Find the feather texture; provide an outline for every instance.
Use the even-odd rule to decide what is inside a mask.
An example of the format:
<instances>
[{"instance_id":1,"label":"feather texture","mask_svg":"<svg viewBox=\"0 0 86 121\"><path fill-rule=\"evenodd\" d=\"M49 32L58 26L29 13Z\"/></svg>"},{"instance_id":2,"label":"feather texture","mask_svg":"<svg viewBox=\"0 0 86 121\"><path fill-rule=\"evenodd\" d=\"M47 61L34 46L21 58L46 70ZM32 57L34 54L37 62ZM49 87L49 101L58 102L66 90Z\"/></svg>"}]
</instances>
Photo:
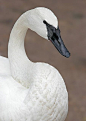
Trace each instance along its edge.
<instances>
[{"instance_id":1,"label":"feather texture","mask_svg":"<svg viewBox=\"0 0 86 121\"><path fill-rule=\"evenodd\" d=\"M0 121L64 121L67 115L68 109L68 95L64 81L60 74L55 68L48 64L44 63L34 63L29 60L25 52L24 45L24 40L26 32L28 27L38 33L40 30L37 25L36 27L35 18L36 16L36 20L40 23L41 27L44 28L40 33L40 35L42 31L42 35L39 36L44 36L44 38L47 38L47 31L46 26L42 23L39 22L43 21L41 20L46 18L47 22L48 20L52 23L53 20L55 20L55 27L58 22L55 16L49 9L43 8L36 8L25 13L18 19L13 28L10 36L8 50L8 58L7 58L0 56ZM33 22L31 23L32 18L33 19L35 28L35 30L33 26ZM49 15L52 20L49 19L46 15ZM43 17L43 12L47 14ZM38 17L37 17L36 14L37 14L40 13Z\"/></svg>"}]
</instances>

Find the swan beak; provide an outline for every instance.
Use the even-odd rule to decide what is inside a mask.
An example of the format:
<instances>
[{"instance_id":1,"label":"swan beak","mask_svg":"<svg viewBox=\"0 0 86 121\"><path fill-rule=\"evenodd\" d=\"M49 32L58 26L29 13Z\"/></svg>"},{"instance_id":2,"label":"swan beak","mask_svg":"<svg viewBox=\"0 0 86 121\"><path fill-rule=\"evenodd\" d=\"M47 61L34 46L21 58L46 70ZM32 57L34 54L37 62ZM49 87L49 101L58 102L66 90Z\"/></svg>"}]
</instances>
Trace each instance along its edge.
<instances>
[{"instance_id":1,"label":"swan beak","mask_svg":"<svg viewBox=\"0 0 86 121\"><path fill-rule=\"evenodd\" d=\"M60 31L59 26L57 29L53 26L48 23L46 23L48 22L44 20L43 22L46 26L47 30L48 35L47 33L48 38L53 44L55 47L60 53L62 55L68 58L70 57L70 53L65 46L62 39L60 35Z\"/></svg>"},{"instance_id":2,"label":"swan beak","mask_svg":"<svg viewBox=\"0 0 86 121\"><path fill-rule=\"evenodd\" d=\"M50 40L58 51L59 51L59 53L67 58L71 57L70 56L70 53L65 46L63 41L60 35L60 30L58 29L60 28L56 29L51 38L50 39Z\"/></svg>"}]
</instances>

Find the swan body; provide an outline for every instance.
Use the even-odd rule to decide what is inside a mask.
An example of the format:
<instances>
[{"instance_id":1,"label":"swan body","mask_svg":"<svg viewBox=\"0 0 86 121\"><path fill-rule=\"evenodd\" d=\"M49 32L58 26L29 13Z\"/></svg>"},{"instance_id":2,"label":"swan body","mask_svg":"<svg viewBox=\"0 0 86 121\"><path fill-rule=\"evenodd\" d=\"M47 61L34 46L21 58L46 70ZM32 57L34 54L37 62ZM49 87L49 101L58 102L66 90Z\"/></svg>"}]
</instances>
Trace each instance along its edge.
<instances>
[{"instance_id":1,"label":"swan body","mask_svg":"<svg viewBox=\"0 0 86 121\"><path fill-rule=\"evenodd\" d=\"M29 60L25 52L24 45L24 39L28 28L29 28L34 31L41 36L48 40L51 36L51 33L48 27L55 28L59 27L58 26L58 21L56 17L49 9L41 7L27 11L18 19L13 28L10 35L8 47L8 58L7 58L0 56L0 108L0 121L64 121L67 115L68 109L68 95L64 81L60 74L55 68L48 64L44 63L34 63ZM62 47L63 49L64 43L63 46L60 46L60 51L58 47L58 49L61 54L66 54L64 55L68 57L68 52L66 48L64 49L64 53ZM57 42L53 43L58 45ZM48 37L48 32L50 32L50 33ZM55 37L57 38L56 34ZM53 39L55 42L56 40Z\"/></svg>"}]
</instances>

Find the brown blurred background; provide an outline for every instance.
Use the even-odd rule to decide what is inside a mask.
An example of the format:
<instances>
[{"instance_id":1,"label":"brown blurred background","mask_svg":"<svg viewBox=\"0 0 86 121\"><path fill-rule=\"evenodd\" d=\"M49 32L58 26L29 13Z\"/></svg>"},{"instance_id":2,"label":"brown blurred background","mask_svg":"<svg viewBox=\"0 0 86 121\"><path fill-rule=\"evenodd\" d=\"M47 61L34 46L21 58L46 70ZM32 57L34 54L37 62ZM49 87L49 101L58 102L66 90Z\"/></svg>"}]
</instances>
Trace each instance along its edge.
<instances>
[{"instance_id":1,"label":"brown blurred background","mask_svg":"<svg viewBox=\"0 0 86 121\"><path fill-rule=\"evenodd\" d=\"M63 39L66 46L70 52L72 56L68 59L60 55L58 52L51 43L45 40L37 35L33 32L29 30L26 37L25 47L27 52L28 57L33 61L37 61L46 62L52 65L57 68L63 77L65 81L69 95L69 110L68 115L66 121L86 121L86 0L37 0L0 0L0 55L8 57L7 56L7 44L9 39L9 35L12 28L15 22L21 14L29 9L31 9L39 6L43 6L51 9L59 19L59 26L61 31L61 35Z\"/></svg>"}]
</instances>

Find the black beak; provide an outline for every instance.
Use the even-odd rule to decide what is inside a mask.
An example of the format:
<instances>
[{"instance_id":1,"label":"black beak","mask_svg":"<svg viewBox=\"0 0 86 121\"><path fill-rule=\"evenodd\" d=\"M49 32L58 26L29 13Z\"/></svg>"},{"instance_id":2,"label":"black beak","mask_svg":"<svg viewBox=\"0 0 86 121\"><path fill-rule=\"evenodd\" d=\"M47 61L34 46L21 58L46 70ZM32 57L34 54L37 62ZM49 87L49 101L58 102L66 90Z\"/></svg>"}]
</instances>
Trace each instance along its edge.
<instances>
[{"instance_id":1,"label":"black beak","mask_svg":"<svg viewBox=\"0 0 86 121\"><path fill-rule=\"evenodd\" d=\"M42 21L46 24L48 33L48 38L53 44L60 53L62 55L68 58L70 57L70 53L69 52L65 46L62 39L60 35L60 33L59 26L57 29L51 25L49 25L46 21Z\"/></svg>"},{"instance_id":2,"label":"black beak","mask_svg":"<svg viewBox=\"0 0 86 121\"><path fill-rule=\"evenodd\" d=\"M59 28L55 30L55 34L54 32L52 36L50 39L50 40L56 48L60 53L61 54L66 57L69 58L70 57L70 53L69 52L65 46L62 39L60 35L60 31Z\"/></svg>"}]
</instances>

